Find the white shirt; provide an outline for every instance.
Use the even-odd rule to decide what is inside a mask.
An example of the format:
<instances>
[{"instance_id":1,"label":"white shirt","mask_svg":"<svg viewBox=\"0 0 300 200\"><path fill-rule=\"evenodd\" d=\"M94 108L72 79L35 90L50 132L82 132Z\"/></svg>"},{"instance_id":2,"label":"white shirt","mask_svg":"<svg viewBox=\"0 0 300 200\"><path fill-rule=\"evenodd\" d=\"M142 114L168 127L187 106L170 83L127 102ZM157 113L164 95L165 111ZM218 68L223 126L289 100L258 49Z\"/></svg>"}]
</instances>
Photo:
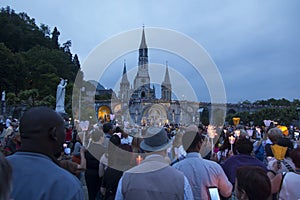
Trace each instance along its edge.
<instances>
[{"instance_id":1,"label":"white shirt","mask_svg":"<svg viewBox=\"0 0 300 200\"><path fill-rule=\"evenodd\" d=\"M300 199L300 191L297 186L299 186L300 184L300 174L298 174L293 172L289 172L287 173L286 173L284 178L283 179L282 186L279 195L279 199L282 200L293 200Z\"/></svg>"}]
</instances>

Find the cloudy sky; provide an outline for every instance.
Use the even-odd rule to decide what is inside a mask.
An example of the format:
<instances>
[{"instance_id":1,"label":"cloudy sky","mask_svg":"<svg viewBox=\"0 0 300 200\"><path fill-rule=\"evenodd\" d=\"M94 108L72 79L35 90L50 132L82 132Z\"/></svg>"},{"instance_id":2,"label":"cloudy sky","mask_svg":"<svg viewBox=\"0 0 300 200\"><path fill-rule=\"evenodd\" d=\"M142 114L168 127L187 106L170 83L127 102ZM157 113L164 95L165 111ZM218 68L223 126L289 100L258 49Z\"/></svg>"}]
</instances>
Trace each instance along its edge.
<instances>
[{"instance_id":1,"label":"cloudy sky","mask_svg":"<svg viewBox=\"0 0 300 200\"><path fill-rule=\"evenodd\" d=\"M37 24L47 24L52 30L56 26L61 33L60 40L61 44L68 40L72 40L72 53L79 56L81 63L84 63L93 50L100 44L118 34L135 29L140 29L144 23L146 27L156 27L174 30L187 36L203 47L216 65L223 79L228 102L265 100L271 98L300 99L300 91L299 87L300 81L300 11L300 0L268 0L264 1L252 0L236 1L232 0L222 1L205 1L193 0L187 1L167 0L161 1L125 0L92 0L86 1L80 0L76 1L66 0L33 0L29 1L19 0L1 0L0 7L9 6L17 12L26 12L31 18L35 18ZM172 65L176 65L176 58L164 53L164 58L160 58L160 54L154 51L150 56L149 61L158 60L163 66L166 60ZM126 61L128 69L137 64L137 52L133 55L127 55ZM199 101L209 101L209 96L207 91L202 92L197 90L196 93L202 93ZM113 63L122 70L122 63L124 58L120 58ZM112 87L108 82L105 86ZM137 38L139 44L140 38Z\"/></svg>"}]
</instances>

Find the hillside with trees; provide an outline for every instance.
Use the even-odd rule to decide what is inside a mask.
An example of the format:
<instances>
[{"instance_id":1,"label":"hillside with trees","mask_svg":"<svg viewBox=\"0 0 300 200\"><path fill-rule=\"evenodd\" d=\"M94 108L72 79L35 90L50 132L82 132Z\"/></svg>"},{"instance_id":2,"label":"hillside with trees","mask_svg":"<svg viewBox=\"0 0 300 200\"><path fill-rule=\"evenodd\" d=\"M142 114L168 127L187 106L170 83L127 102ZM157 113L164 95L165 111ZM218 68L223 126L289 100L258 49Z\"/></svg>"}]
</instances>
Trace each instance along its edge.
<instances>
[{"instance_id":1,"label":"hillside with trees","mask_svg":"<svg viewBox=\"0 0 300 200\"><path fill-rule=\"evenodd\" d=\"M39 105L46 105L55 108L55 103L56 89L61 77L68 80L68 84L66 92L66 111L71 114L71 95L74 82L77 74L80 69L80 63L76 54L72 55L70 48L72 44L70 40L62 44L59 44L59 38L60 32L55 26L51 32L51 28L44 24L39 26L35 23L35 19L31 18L25 13L21 13L17 14L13 9L7 7L1 9L0 14L0 91L6 91L6 99L7 109L12 109L14 114L19 113L18 109L22 109Z\"/></svg>"}]
</instances>

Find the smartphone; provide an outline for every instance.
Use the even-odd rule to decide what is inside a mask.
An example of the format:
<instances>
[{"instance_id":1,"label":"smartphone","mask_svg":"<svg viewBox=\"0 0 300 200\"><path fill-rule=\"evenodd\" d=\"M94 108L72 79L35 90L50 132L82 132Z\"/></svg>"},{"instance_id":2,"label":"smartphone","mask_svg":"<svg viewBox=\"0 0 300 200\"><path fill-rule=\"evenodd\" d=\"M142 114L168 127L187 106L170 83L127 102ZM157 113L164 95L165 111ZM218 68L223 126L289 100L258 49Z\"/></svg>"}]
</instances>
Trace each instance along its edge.
<instances>
[{"instance_id":1,"label":"smartphone","mask_svg":"<svg viewBox=\"0 0 300 200\"><path fill-rule=\"evenodd\" d=\"M214 186L210 186L209 188L208 186L208 192L210 199L211 200L220 200L220 196L218 190L218 188Z\"/></svg>"}]
</instances>

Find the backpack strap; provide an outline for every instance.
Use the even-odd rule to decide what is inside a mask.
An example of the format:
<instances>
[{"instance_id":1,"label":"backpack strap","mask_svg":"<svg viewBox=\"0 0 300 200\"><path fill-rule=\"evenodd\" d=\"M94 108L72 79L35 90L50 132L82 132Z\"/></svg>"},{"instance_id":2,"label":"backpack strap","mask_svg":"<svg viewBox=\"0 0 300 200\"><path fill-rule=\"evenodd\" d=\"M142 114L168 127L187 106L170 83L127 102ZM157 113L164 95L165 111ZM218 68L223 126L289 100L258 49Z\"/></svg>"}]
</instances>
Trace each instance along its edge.
<instances>
[{"instance_id":1,"label":"backpack strap","mask_svg":"<svg viewBox=\"0 0 300 200\"><path fill-rule=\"evenodd\" d=\"M291 172L295 172L295 170L290 166L292 165L290 165L284 160L282 160L283 163L290 173Z\"/></svg>"},{"instance_id":2,"label":"backpack strap","mask_svg":"<svg viewBox=\"0 0 300 200\"><path fill-rule=\"evenodd\" d=\"M282 172L281 176L282 176L280 183L278 194L279 195L282 185L283 179L287 173L286 172Z\"/></svg>"},{"instance_id":3,"label":"backpack strap","mask_svg":"<svg viewBox=\"0 0 300 200\"><path fill-rule=\"evenodd\" d=\"M257 154L259 151L261 147L262 149L262 142L260 142L260 144L257 149L256 149L254 153Z\"/></svg>"}]
</instances>

